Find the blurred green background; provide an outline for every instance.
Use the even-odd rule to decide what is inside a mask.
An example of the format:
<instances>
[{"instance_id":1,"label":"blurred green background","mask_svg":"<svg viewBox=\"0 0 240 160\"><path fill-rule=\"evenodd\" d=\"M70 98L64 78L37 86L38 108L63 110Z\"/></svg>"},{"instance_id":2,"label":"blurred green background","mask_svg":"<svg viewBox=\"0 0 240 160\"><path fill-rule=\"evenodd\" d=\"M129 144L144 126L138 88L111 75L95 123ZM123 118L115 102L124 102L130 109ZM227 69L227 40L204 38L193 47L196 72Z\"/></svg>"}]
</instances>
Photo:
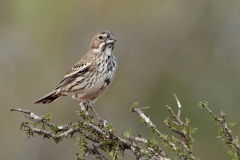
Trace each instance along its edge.
<instances>
[{"instance_id":1,"label":"blurred green background","mask_svg":"<svg viewBox=\"0 0 240 160\"><path fill-rule=\"evenodd\" d=\"M97 101L95 108L102 117L113 123L114 127L119 133L131 129L135 135L137 130L144 136L150 136L149 131L140 121L138 116L129 112L129 107L138 100L142 106L152 106L146 112L163 133L170 133L163 121L168 114L165 107L166 103L176 109L176 104L172 93L177 94L183 106L182 115L190 118L193 124L198 130L195 135L194 154L204 160L221 159L221 160L230 159L226 152L228 148L216 138L217 126L209 117L207 112L197 107L198 102L202 100L208 101L213 111L219 113L222 108L227 115L227 120L239 124L235 127L234 134L239 136L240 90L239 86L240 78L239 70L240 66L240 1L227 0L188 0L174 1L164 0L154 1L134 0L130 1L124 0L113 1L109 0L102 1L96 0L87 1L77 0L66 1L62 0L55 0L49 1L45 0L37 1L25 0L21 1L13 0L0 0L0 70L1 76L0 91L0 123L1 127L0 138L0 160L11 160L74 159L74 154L78 151L75 140L68 139L56 145L53 140L44 140L37 136L25 142L25 134L19 131L19 125L24 118L22 114L8 111L13 107L19 107L29 109L39 115L43 115L47 113L52 113L54 122L62 124L77 121L78 117L75 111L79 109L77 102L68 97L63 97L49 105L34 105L33 102L53 89L63 76L82 55L88 50L92 36L100 31L109 30L113 32L117 39L115 51L119 66L117 74L113 83ZM124 159L130 159L134 157L128 156Z\"/></svg>"}]
</instances>

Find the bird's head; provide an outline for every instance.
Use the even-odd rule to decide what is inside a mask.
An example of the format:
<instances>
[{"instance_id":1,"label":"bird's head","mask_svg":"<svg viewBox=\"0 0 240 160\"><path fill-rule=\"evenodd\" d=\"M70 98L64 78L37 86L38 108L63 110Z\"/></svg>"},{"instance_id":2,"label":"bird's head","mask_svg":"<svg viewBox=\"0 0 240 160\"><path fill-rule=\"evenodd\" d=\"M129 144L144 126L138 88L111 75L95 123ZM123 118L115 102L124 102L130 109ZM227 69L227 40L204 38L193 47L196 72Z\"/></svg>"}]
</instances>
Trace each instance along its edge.
<instances>
[{"instance_id":1,"label":"bird's head","mask_svg":"<svg viewBox=\"0 0 240 160\"><path fill-rule=\"evenodd\" d=\"M95 35L92 40L91 45L91 49L96 50L103 50L105 49L107 45L109 45L113 47L115 42L116 42L115 36L113 35L114 34L108 31L103 31L105 32L100 32Z\"/></svg>"}]
</instances>

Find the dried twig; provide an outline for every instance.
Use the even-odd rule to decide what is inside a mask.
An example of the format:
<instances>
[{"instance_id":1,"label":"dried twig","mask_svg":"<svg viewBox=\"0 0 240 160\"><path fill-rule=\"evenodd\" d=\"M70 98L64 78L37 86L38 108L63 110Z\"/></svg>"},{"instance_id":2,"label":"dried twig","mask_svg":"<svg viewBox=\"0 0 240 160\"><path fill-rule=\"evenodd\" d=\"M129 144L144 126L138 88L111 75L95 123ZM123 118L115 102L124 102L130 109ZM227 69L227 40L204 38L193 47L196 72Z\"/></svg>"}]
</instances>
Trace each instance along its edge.
<instances>
[{"instance_id":1,"label":"dried twig","mask_svg":"<svg viewBox=\"0 0 240 160\"><path fill-rule=\"evenodd\" d=\"M176 100L178 107L178 116L177 114L178 119L180 119L181 109L181 104L177 96L175 95L177 94L173 94Z\"/></svg>"}]
</instances>

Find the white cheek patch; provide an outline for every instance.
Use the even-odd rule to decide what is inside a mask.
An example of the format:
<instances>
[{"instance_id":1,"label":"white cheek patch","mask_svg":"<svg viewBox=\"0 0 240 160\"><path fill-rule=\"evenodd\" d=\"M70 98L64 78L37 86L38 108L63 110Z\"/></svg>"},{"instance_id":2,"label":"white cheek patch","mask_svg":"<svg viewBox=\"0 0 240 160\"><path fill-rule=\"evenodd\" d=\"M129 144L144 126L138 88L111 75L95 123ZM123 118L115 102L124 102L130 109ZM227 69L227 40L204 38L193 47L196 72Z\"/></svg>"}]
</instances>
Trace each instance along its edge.
<instances>
[{"instance_id":1,"label":"white cheek patch","mask_svg":"<svg viewBox=\"0 0 240 160\"><path fill-rule=\"evenodd\" d=\"M92 51L97 54L101 53L101 50L99 49L93 49Z\"/></svg>"},{"instance_id":2,"label":"white cheek patch","mask_svg":"<svg viewBox=\"0 0 240 160\"><path fill-rule=\"evenodd\" d=\"M105 44L105 42L104 42L99 45L99 49L102 49Z\"/></svg>"}]
</instances>

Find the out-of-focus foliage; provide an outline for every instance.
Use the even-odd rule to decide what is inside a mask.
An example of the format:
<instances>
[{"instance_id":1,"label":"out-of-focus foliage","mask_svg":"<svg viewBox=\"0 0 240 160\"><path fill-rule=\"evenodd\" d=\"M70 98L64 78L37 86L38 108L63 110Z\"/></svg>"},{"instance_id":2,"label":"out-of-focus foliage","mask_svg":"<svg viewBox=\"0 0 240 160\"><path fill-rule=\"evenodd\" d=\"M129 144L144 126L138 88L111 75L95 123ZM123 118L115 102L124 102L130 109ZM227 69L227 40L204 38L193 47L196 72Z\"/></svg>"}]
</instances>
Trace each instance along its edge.
<instances>
[{"instance_id":1,"label":"out-of-focus foliage","mask_svg":"<svg viewBox=\"0 0 240 160\"><path fill-rule=\"evenodd\" d=\"M129 113L128 109L134 101L140 101L143 106L151 105L152 109L146 112L161 130L168 132L163 123L166 113L164 105L176 105L171 94L176 93L185 108L184 116L189 117L198 130L195 137L194 153L203 159L228 159L226 148L217 141L215 133L218 127L213 127L212 123L203 112L199 112L197 105L199 101L205 99L213 106L212 110L217 111L224 109L230 121L240 124L239 118L240 90L239 84L240 80L240 44L240 1L210 0L192 1L188 0L176 1L168 1L164 0L154 1L135 0L131 1L122 0L114 1L107 0L103 1L94 0L86 1L43 0L39 1L26 0L22 1L12 0L0 0L0 70L1 76L0 91L0 100L1 104L0 113L1 130L0 135L0 159L11 160L16 159L20 160L57 159L73 159L72 155L77 152L75 142L70 140L57 145L53 142L43 141L39 138L31 139L26 142L17 127L23 116L8 112L10 108L15 107L30 109L39 114L43 115L49 113L54 114L54 122L65 123L78 120L75 112L78 108L78 104L69 97L64 97L49 105L33 105L34 101L52 89L70 68L88 49L92 37L97 31L110 30L117 36L117 42L115 48L115 54L118 59L119 67L117 74L113 83L97 101L95 108L101 116L112 122L118 131L137 130L149 137L148 133L141 123L137 121L138 117ZM235 133L240 133L240 129L237 124Z\"/></svg>"}]
</instances>

